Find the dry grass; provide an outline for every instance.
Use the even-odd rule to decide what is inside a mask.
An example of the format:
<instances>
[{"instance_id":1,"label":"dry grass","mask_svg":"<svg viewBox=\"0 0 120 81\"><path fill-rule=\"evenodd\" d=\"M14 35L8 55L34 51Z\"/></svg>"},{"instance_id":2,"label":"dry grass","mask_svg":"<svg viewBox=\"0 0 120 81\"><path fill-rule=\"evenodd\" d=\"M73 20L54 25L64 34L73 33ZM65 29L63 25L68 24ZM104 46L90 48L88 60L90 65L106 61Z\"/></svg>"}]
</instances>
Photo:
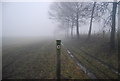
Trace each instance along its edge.
<instances>
[{"instance_id":1,"label":"dry grass","mask_svg":"<svg viewBox=\"0 0 120 81\"><path fill-rule=\"evenodd\" d=\"M55 79L56 75L56 47L55 45L56 43L57 42L49 40L51 41L43 41L39 43L33 43L21 46L17 45L10 48L4 48L4 45L3 48L3 68L2 66L3 74L3 79ZM79 67L76 66L73 61L69 56L67 56L66 52L62 47L61 61L62 59L61 69L62 77L60 78L65 79L83 79L88 77L81 71Z\"/></svg>"},{"instance_id":2,"label":"dry grass","mask_svg":"<svg viewBox=\"0 0 120 81\"><path fill-rule=\"evenodd\" d=\"M105 37L104 39L101 37L96 36L92 36L92 38L88 41L87 42L85 36L82 37L81 35L81 38L79 40L75 39L64 40L64 44L69 48L71 49L71 50L74 54L85 66L91 70L92 70L92 71L97 77L101 79L102 77L102 79L109 78L111 79L116 78L114 79L118 78L118 75L114 73L109 69L102 65L98 62L89 56L85 54L85 53L80 50L81 49L82 49L88 53L88 54L93 56L98 59L99 59L108 64L117 69L118 67L118 49L114 50L116 51L111 52L109 49L109 41L108 37ZM97 69L96 68L96 67L100 69L99 70ZM98 71L100 70L103 72Z\"/></svg>"}]
</instances>

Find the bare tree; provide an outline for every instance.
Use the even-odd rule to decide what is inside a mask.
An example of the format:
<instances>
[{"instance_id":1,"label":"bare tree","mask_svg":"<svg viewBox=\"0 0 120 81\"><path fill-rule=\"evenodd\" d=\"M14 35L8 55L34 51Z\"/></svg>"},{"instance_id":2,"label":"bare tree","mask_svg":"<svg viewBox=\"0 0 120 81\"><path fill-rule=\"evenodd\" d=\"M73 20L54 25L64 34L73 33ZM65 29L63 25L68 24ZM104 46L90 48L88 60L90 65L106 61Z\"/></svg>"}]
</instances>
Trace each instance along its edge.
<instances>
[{"instance_id":1,"label":"bare tree","mask_svg":"<svg viewBox=\"0 0 120 81\"><path fill-rule=\"evenodd\" d=\"M116 12L117 6L117 2L113 2L112 15L112 22L111 31L110 44L111 50L115 48L115 35L116 23Z\"/></svg>"},{"instance_id":2,"label":"bare tree","mask_svg":"<svg viewBox=\"0 0 120 81\"><path fill-rule=\"evenodd\" d=\"M118 37L120 40L120 22L119 24L120 18L120 0L118 3Z\"/></svg>"},{"instance_id":3,"label":"bare tree","mask_svg":"<svg viewBox=\"0 0 120 81\"><path fill-rule=\"evenodd\" d=\"M94 21L100 22L101 21L101 19L106 20L106 19L102 18L104 16L107 14L108 11L110 11L108 6L109 6L109 3L108 2L95 2L93 3L93 7L92 8L90 7L89 8L91 8L91 11L87 12L92 14L89 14L90 16L87 17L90 17L90 27L89 26L88 37L87 38L89 40L91 35L91 31L92 31L92 24ZM91 11L92 11L92 12Z\"/></svg>"},{"instance_id":4,"label":"bare tree","mask_svg":"<svg viewBox=\"0 0 120 81\"><path fill-rule=\"evenodd\" d=\"M49 12L51 16L55 18L59 21L61 22L62 21L68 21L66 22L70 25L67 26L68 31L70 27L71 29L71 36L74 36L72 34L73 28L74 26L72 25L76 25L76 34L78 39L79 37L79 24L82 23L83 23L84 19L85 18L89 18L85 16L88 16L86 15L90 16L87 14L87 11L89 11L86 7L85 2L71 2L73 3L69 2L62 2L58 3L54 3L54 6L53 4L51 10L53 11Z\"/></svg>"},{"instance_id":5,"label":"bare tree","mask_svg":"<svg viewBox=\"0 0 120 81\"><path fill-rule=\"evenodd\" d=\"M96 2L94 2L92 11L91 16L90 24L88 36L88 40L90 38L92 27L92 23L93 19L94 9L96 5Z\"/></svg>"},{"instance_id":6,"label":"bare tree","mask_svg":"<svg viewBox=\"0 0 120 81\"><path fill-rule=\"evenodd\" d=\"M90 38L92 29L92 23L95 21L100 21L102 18L105 22L106 25L111 18L111 16L107 18L108 19L103 18L107 11L110 11L108 7L109 3L107 2L94 2L94 4L91 2L86 2L88 3L84 2L57 2L59 3L54 3L51 8L51 12L50 13L51 17L53 17L62 24L61 22L63 22L67 24L68 24L65 29L66 29L67 34L69 33L69 29L71 29L71 38L73 35L73 27L77 26L76 27L76 34L78 39L80 37L79 32L79 28L81 23L89 22L88 20L90 19L90 25L88 35L88 39ZM91 6L92 5L94 6Z\"/></svg>"}]
</instances>

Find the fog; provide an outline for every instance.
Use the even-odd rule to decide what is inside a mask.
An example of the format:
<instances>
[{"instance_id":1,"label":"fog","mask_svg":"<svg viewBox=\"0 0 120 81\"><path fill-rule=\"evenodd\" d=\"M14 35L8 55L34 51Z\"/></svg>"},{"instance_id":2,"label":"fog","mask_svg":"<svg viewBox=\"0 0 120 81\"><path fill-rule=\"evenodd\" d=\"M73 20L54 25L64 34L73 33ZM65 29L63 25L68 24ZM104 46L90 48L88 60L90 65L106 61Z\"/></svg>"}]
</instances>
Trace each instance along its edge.
<instances>
[{"instance_id":1,"label":"fog","mask_svg":"<svg viewBox=\"0 0 120 81\"><path fill-rule=\"evenodd\" d=\"M5 2L0 3L0 32L0 47L0 79L39 79L78 79L118 79L118 74L120 74L117 70L118 68L118 37L119 32L118 31L118 23L120 24L118 20L118 13L117 6L118 3L104 3L95 2L95 0L90 0L94 3L72 3L74 4L66 3L54 3L60 0L49 0L52 2L32 2L34 0L30 0L31 2L25 2L22 0L18 2L7 2L9 0L5 0ZM62 64L62 76L56 77L55 73L59 75L60 71L60 63ZM62 40L60 42L55 40ZM59 62L61 58L61 62ZM69 0L67 1L73 1ZM65 2L62 0L61 1Z\"/></svg>"},{"instance_id":2,"label":"fog","mask_svg":"<svg viewBox=\"0 0 120 81\"><path fill-rule=\"evenodd\" d=\"M2 16L3 24L2 22L3 26L3 32L2 30L3 37L50 37L54 36L55 33L53 33L57 30L58 33L58 23L50 19L49 20L49 16L48 12L50 9L50 5L51 7L52 2L5 2L2 4L2 8L3 18ZM83 27L80 26L80 32L82 33L87 32L89 28L89 24L85 25L81 26ZM94 25L93 28L93 32L97 30L99 30L98 24L98 22L96 26L96 24L92 24Z\"/></svg>"},{"instance_id":3,"label":"fog","mask_svg":"<svg viewBox=\"0 0 120 81\"><path fill-rule=\"evenodd\" d=\"M49 19L49 15L48 13L49 7L51 3L49 2L36 2L38 3L32 2L9 2L1 4L4 6L2 6L3 12L3 37L38 37L53 36L53 33L55 29L56 25L55 22L53 25L53 22Z\"/></svg>"},{"instance_id":4,"label":"fog","mask_svg":"<svg viewBox=\"0 0 120 81\"><path fill-rule=\"evenodd\" d=\"M2 5L2 31L3 43L7 43L11 42L15 43L15 39L17 39L16 42L24 42L24 40L27 41L31 39L38 40L38 39L51 38L60 39L60 36L65 36L64 31L66 29L62 29L59 27L60 23L51 19L49 13L48 13L53 2L4 2L0 5ZM87 34L89 29L89 23L87 23L83 25L80 24L79 27L80 34ZM101 30L102 26L101 28L102 24L99 22L95 22L94 24L93 22L92 33L95 33ZM74 27L73 32L75 36L76 34L76 27Z\"/></svg>"}]
</instances>

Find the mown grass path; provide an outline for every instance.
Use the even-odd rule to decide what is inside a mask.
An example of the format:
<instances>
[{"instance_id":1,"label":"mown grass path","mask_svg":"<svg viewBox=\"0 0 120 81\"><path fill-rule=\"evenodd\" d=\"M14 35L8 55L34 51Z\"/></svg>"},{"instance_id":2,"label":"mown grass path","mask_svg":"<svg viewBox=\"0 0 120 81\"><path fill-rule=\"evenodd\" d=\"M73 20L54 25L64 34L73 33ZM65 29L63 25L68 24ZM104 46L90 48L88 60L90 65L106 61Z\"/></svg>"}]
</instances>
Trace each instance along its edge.
<instances>
[{"instance_id":1,"label":"mown grass path","mask_svg":"<svg viewBox=\"0 0 120 81\"><path fill-rule=\"evenodd\" d=\"M56 41L52 40L47 40L49 41L41 41L37 43L30 44L22 46L11 46L11 48L5 48L3 45L3 53L2 60L3 58L2 64L3 62L2 68L3 72L2 70L3 79L55 79L56 75L55 76L56 68ZM65 49L62 48L61 57L61 73L62 79L86 79L88 78L86 74L78 67L70 57L68 57L66 53L67 53Z\"/></svg>"}]
</instances>

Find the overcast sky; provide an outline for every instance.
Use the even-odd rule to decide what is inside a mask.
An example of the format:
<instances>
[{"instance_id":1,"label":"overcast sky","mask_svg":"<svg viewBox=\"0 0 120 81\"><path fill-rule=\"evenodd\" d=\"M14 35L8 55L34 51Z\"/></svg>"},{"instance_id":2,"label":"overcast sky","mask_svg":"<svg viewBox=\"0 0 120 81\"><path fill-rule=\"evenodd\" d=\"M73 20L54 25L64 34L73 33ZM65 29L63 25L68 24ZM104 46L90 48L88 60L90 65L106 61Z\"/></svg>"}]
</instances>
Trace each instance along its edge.
<instances>
[{"instance_id":1,"label":"overcast sky","mask_svg":"<svg viewBox=\"0 0 120 81\"><path fill-rule=\"evenodd\" d=\"M48 2L7 2L2 4L3 6L2 5L3 15L3 37L16 37L31 36L29 37L34 36L53 36L53 34L57 27L56 26L54 22L53 24L53 21L49 19L49 15L48 12L49 8L52 3ZM84 29L86 31L89 29L86 27L82 27L80 31L82 30L84 33Z\"/></svg>"},{"instance_id":2,"label":"overcast sky","mask_svg":"<svg viewBox=\"0 0 120 81\"><path fill-rule=\"evenodd\" d=\"M14 36L16 37L21 36L19 37L24 36L52 36L55 29L55 23L51 22L53 21L49 19L49 17L48 13L49 7L51 3L49 2L36 2L38 3L32 2L9 2L1 4L4 6L2 6L3 14L3 37L10 36L14 37Z\"/></svg>"},{"instance_id":3,"label":"overcast sky","mask_svg":"<svg viewBox=\"0 0 120 81\"><path fill-rule=\"evenodd\" d=\"M43 36L41 37L48 36L55 36L53 35L55 31L56 30L58 29L57 25L55 21L53 23L53 20L49 19L49 15L48 12L50 8L50 5L53 3L51 2L3 2L2 5L2 28L3 26L2 31L3 37L21 37L25 36L26 38L26 36L30 37L37 36ZM81 26L80 24L80 33L87 33L89 28L89 22L88 24ZM102 27L100 23L100 22L98 23L94 23L92 28L92 32L97 31L99 31ZM58 31L57 32L58 34Z\"/></svg>"}]
</instances>

